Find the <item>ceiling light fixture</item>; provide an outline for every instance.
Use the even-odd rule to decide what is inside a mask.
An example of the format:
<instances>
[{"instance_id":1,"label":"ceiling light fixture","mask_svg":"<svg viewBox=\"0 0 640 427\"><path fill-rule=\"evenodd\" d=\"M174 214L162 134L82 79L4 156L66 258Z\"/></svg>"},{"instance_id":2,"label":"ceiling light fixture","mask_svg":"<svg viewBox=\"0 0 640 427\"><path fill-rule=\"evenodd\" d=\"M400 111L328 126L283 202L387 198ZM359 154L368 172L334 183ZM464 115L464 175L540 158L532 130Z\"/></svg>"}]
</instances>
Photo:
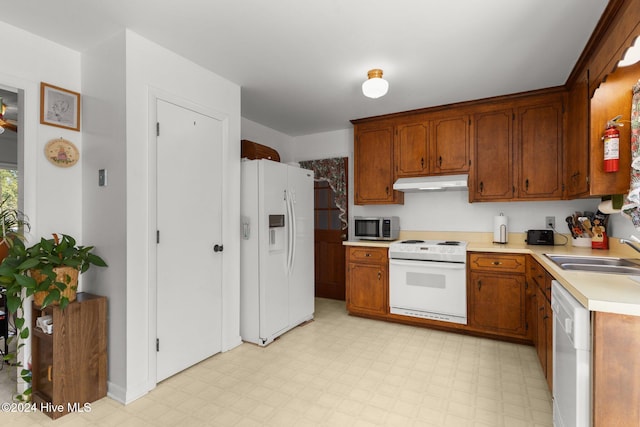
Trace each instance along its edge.
<instances>
[{"instance_id":1,"label":"ceiling light fixture","mask_svg":"<svg viewBox=\"0 0 640 427\"><path fill-rule=\"evenodd\" d=\"M623 67L632 65L640 61L640 37L637 37L633 45L627 50L623 59L618 62L618 67Z\"/></svg>"},{"instance_id":2,"label":"ceiling light fixture","mask_svg":"<svg viewBox=\"0 0 640 427\"><path fill-rule=\"evenodd\" d=\"M381 69L373 69L368 71L368 79L362 84L362 88L363 94L367 97L375 99L383 96L387 93L388 89L388 82L382 78L383 72Z\"/></svg>"}]
</instances>

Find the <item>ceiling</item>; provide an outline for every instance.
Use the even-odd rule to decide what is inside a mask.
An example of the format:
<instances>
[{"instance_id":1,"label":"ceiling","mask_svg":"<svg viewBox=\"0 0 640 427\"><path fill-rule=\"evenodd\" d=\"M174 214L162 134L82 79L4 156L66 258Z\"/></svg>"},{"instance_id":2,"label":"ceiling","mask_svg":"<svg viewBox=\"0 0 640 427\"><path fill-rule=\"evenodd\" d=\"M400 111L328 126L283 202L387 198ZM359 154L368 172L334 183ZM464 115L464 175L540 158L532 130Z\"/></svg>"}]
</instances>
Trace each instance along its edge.
<instances>
[{"instance_id":1,"label":"ceiling","mask_svg":"<svg viewBox=\"0 0 640 427\"><path fill-rule=\"evenodd\" d=\"M564 84L607 4L607 0L439 0L278 0L274 1L254 0L120 0L98 1L76 0L0 0L0 20L81 52L125 28L157 43L241 86L242 117L292 136L350 128L348 120L560 85ZM389 94L377 100L365 98L359 89L371 68L382 68L390 86Z\"/></svg>"}]
</instances>

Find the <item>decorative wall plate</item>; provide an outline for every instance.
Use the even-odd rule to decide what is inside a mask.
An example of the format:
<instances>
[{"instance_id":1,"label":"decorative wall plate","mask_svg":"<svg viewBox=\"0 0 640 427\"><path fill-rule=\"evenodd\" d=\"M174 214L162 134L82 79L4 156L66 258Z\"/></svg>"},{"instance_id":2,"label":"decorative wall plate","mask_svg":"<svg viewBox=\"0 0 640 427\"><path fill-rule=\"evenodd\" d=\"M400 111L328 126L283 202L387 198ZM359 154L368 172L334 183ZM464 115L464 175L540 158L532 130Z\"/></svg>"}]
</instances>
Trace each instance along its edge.
<instances>
[{"instance_id":1,"label":"decorative wall plate","mask_svg":"<svg viewBox=\"0 0 640 427\"><path fill-rule=\"evenodd\" d=\"M46 144L44 150L46 158L54 165L60 167L70 167L74 165L78 162L80 156L77 147L71 142L63 138L59 138L50 141Z\"/></svg>"}]
</instances>

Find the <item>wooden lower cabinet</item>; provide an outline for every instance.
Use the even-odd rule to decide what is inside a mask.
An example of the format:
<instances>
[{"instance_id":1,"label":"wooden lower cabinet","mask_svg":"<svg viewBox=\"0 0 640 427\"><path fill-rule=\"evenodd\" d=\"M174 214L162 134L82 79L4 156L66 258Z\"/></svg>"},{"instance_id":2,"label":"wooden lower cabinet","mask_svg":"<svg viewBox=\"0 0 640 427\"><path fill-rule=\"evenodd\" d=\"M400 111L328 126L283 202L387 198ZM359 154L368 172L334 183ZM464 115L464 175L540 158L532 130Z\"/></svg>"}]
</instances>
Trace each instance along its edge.
<instances>
[{"instance_id":1,"label":"wooden lower cabinet","mask_svg":"<svg viewBox=\"0 0 640 427\"><path fill-rule=\"evenodd\" d=\"M347 310L351 313L378 316L388 314L388 276L388 248L368 247L348 247L346 257L346 302Z\"/></svg>"},{"instance_id":2,"label":"wooden lower cabinet","mask_svg":"<svg viewBox=\"0 0 640 427\"><path fill-rule=\"evenodd\" d=\"M499 336L519 339L527 341L531 340L528 326L527 293L527 286L525 278L525 255L515 254L473 253L468 255L469 265L468 294L468 327L478 330L493 333Z\"/></svg>"},{"instance_id":3,"label":"wooden lower cabinet","mask_svg":"<svg viewBox=\"0 0 640 427\"><path fill-rule=\"evenodd\" d=\"M527 281L533 292L533 296L532 301L533 305L532 316L533 329L535 330L534 342L539 360L550 390L552 390L553 372L553 337L552 333L553 323L553 316L550 302L551 294L551 282L554 278L530 255L527 259Z\"/></svg>"},{"instance_id":4,"label":"wooden lower cabinet","mask_svg":"<svg viewBox=\"0 0 640 427\"><path fill-rule=\"evenodd\" d=\"M640 362L638 358L640 351L640 316L635 316L598 312L593 312L592 316L593 334L593 375L592 379L593 389L593 427L621 426L640 426Z\"/></svg>"},{"instance_id":5,"label":"wooden lower cabinet","mask_svg":"<svg viewBox=\"0 0 640 427\"><path fill-rule=\"evenodd\" d=\"M470 307L469 325L478 328L507 336L526 337L527 333L525 314L525 281L524 276L514 276L502 274L480 273L472 272L469 289L470 293L469 297Z\"/></svg>"},{"instance_id":6,"label":"wooden lower cabinet","mask_svg":"<svg viewBox=\"0 0 640 427\"><path fill-rule=\"evenodd\" d=\"M106 396L107 386L107 342L106 329L107 313L106 298L85 293L77 293L77 299L62 310L57 306L51 306L44 309L34 305L32 315L32 402L51 418L56 419L70 412L81 412L86 410L85 405ZM47 334L36 327L36 319L44 315L51 315L53 320L53 334Z\"/></svg>"},{"instance_id":7,"label":"wooden lower cabinet","mask_svg":"<svg viewBox=\"0 0 640 427\"><path fill-rule=\"evenodd\" d=\"M538 286L536 296L537 307L536 320L536 327L537 337L535 341L537 354L550 390L552 390L553 372L553 350L552 332L553 324L553 317L550 302L546 297L542 289Z\"/></svg>"}]
</instances>

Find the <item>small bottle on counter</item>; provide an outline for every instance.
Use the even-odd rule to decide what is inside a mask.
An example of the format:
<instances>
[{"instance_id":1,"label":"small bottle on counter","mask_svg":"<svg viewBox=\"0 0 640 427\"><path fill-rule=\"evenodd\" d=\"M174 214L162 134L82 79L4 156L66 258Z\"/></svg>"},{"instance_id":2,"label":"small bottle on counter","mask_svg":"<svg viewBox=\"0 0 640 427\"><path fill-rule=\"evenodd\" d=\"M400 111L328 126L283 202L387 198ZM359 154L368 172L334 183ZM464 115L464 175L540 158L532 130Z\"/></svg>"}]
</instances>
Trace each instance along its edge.
<instances>
[{"instance_id":1,"label":"small bottle on counter","mask_svg":"<svg viewBox=\"0 0 640 427\"><path fill-rule=\"evenodd\" d=\"M604 226L600 224L600 220L596 219L593 226L592 231L593 234L592 239L592 249L609 249L608 238L607 234Z\"/></svg>"}]
</instances>

